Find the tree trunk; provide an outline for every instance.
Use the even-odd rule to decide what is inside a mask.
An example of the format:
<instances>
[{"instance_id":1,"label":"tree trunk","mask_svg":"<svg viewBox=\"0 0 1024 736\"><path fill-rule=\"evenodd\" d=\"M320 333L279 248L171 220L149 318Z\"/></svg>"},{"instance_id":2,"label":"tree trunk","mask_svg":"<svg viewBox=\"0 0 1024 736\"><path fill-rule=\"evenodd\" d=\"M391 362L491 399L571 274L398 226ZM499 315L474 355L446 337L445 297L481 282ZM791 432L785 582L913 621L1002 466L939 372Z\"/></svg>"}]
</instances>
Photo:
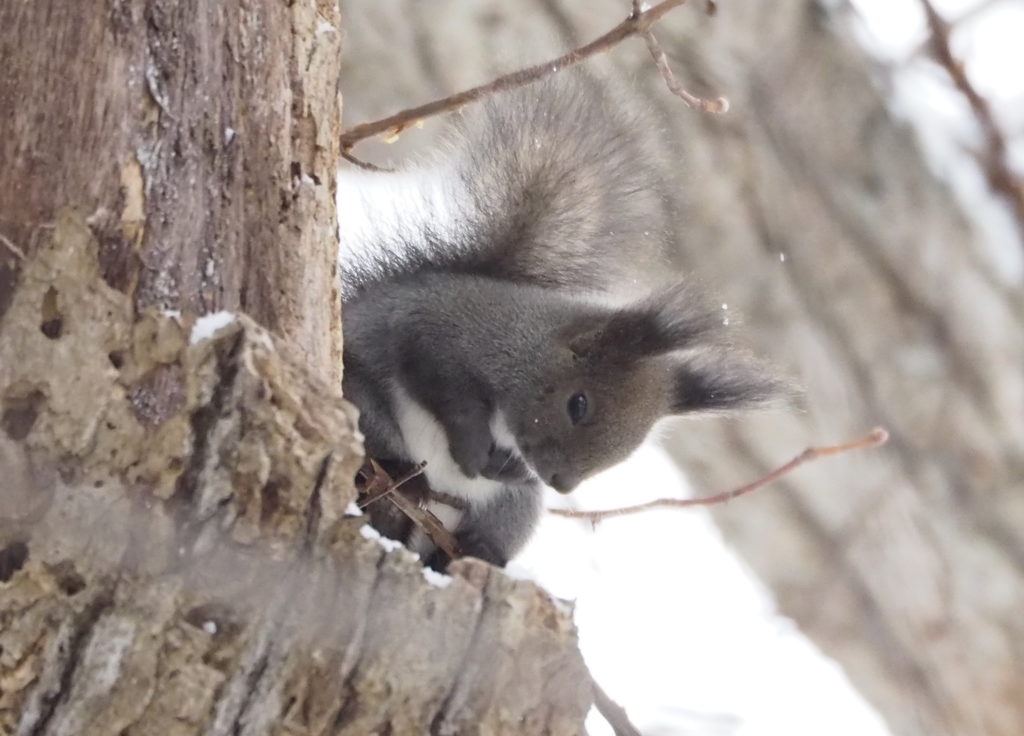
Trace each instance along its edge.
<instances>
[{"instance_id":1,"label":"tree trunk","mask_svg":"<svg viewBox=\"0 0 1024 736\"><path fill-rule=\"evenodd\" d=\"M677 193L678 234L688 266L745 319L745 335L785 366L807 388L806 413L687 425L670 440L701 492L722 491L753 479L804 447L858 436L877 423L890 428L892 440L886 449L824 461L801 470L778 487L715 511L721 528L774 591L784 611L844 667L899 735L1016 736L1024 731L1024 530L1024 301L1018 286L998 274L982 236L926 165L911 133L891 116L872 77L872 64L850 39L841 17L808 0L766 3L721 2L713 18L696 6L679 9L655 29L683 81L697 93L731 98L728 116L700 115L670 96L639 41L614 51L596 67L636 83L635 97L624 96L623 105L639 105L662 124L663 175ZM427 5L410 0L347 4L352 40L344 77L349 125L483 81L524 61L534 62L601 34L622 18L629 4L620 0L538 0L515 8L488 0L448 0ZM411 130L391 149L369 143L357 153L377 163L424 142ZM513 57L526 39L539 39L527 59Z\"/></svg>"},{"instance_id":2,"label":"tree trunk","mask_svg":"<svg viewBox=\"0 0 1024 736\"><path fill-rule=\"evenodd\" d=\"M469 562L455 566L453 580L428 578L405 550L389 551L347 509L354 498L352 479L361 459L354 412L340 397L340 337L334 193L340 108L337 96L341 26L335 0L256 3L45 1L0 4L0 167L0 472L0 734L365 734L478 733L579 734L591 696L570 616L538 588ZM233 313L197 321L197 315L224 309Z\"/></svg>"}]
</instances>

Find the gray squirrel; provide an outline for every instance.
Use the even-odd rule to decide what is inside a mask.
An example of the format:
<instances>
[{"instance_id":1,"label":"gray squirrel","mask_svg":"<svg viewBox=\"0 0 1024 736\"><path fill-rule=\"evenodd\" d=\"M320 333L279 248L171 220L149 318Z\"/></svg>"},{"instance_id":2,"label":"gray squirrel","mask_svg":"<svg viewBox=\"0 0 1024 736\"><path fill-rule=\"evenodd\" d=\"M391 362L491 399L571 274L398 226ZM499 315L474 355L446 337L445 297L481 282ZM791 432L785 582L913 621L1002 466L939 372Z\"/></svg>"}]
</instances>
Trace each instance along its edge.
<instances>
[{"instance_id":1,"label":"gray squirrel","mask_svg":"<svg viewBox=\"0 0 1024 736\"><path fill-rule=\"evenodd\" d=\"M721 317L687 281L655 277L672 269L667 211L635 121L623 115L607 91L578 74L493 98L461 120L436 160L400 173L343 172L338 184L345 342L343 392L358 408L368 456L379 460L425 464L429 509L453 532L462 552L502 567L526 543L539 518L544 484L566 494L587 477L627 458L662 416L760 407L785 387L764 365L722 340ZM374 526L423 554L428 565L443 569L448 559L386 503L369 506Z\"/></svg>"}]
</instances>

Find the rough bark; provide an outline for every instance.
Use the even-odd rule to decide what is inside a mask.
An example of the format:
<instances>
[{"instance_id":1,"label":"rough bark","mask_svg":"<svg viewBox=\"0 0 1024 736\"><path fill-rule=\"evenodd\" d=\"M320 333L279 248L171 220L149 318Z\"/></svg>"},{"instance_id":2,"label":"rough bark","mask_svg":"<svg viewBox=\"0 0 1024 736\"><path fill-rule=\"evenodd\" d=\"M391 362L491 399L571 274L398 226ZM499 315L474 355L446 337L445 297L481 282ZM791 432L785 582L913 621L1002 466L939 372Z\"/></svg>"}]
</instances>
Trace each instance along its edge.
<instances>
[{"instance_id":1,"label":"rough bark","mask_svg":"<svg viewBox=\"0 0 1024 736\"><path fill-rule=\"evenodd\" d=\"M390 550L364 532L362 518L346 515L361 454L353 409L340 398L340 351L334 201L337 153L340 20L334 0L257 3L97 2L21 2L0 4L0 166L0 636L0 734L263 734L580 733L591 692L569 615L543 592L475 563L460 563L448 585L430 584L418 562L403 550ZM219 309L237 316L209 339L190 341L197 315Z\"/></svg>"},{"instance_id":2,"label":"rough bark","mask_svg":"<svg viewBox=\"0 0 1024 736\"><path fill-rule=\"evenodd\" d=\"M715 492L747 482L807 445L856 436L877 423L889 427L893 439L884 451L837 458L803 469L776 488L717 511L718 520L734 544L775 592L784 611L838 661L900 735L1015 735L1024 732L1024 621L1019 614L1024 604L1024 297L991 263L990 248L925 163L911 133L889 114L871 63L851 40L841 18L807 0L766 3L720 2L712 19L695 6L682 8L655 29L682 79L697 94L729 96L733 109L724 117L695 114L667 93L640 41L618 50L595 67L636 88L622 103L641 106L660 124L664 178L676 193L679 241L688 266L746 322L745 337L788 369L806 388L806 414L684 425L671 442L700 491ZM346 10L353 32L345 74L348 125L470 85L599 35L621 19L630 4L616 0L537 0L515 8L488 0L451 0L424 5L410 0L391 0L367 6L353 1ZM423 133L409 130L393 149L370 143L356 152L379 163L424 143Z\"/></svg>"},{"instance_id":3,"label":"rough bark","mask_svg":"<svg viewBox=\"0 0 1024 736\"><path fill-rule=\"evenodd\" d=\"M0 8L0 49L6 65L0 86L4 109L0 154L6 181L0 192L0 232L31 252L35 227L54 221L59 211L70 206L86 214L100 246L101 276L114 288L129 295L136 310L153 307L198 313L240 309L299 348L316 375L336 379L340 370L339 312L336 274L322 265L333 262L335 217L332 196L340 111L336 91L341 33L337 5L329 0L251 4L236 2L210 4L164 0L109 2L90 0L83 2L13 2ZM8 264L0 282L9 285L12 278Z\"/></svg>"}]
</instances>

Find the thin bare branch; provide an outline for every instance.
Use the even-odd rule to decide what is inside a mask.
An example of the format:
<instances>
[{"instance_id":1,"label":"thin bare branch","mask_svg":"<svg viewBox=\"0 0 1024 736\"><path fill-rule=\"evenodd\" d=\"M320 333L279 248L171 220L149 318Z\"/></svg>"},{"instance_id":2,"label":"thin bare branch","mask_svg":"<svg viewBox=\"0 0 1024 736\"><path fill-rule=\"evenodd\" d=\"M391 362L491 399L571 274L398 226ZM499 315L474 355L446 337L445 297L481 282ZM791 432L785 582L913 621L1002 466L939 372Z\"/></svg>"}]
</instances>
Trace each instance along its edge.
<instances>
[{"instance_id":1,"label":"thin bare branch","mask_svg":"<svg viewBox=\"0 0 1024 736\"><path fill-rule=\"evenodd\" d=\"M628 37L646 34L665 14L686 2L686 0L665 0L646 10L641 10L638 2L633 2L633 10L627 18L602 36L555 59L516 71L497 78L488 83L415 107L404 110L382 119L361 124L343 133L340 140L343 150L349 151L359 141L384 133L387 137L395 137L409 127L428 117L459 109L467 104L492 94L522 86L550 75L600 53L606 52Z\"/></svg>"},{"instance_id":2,"label":"thin bare branch","mask_svg":"<svg viewBox=\"0 0 1024 736\"><path fill-rule=\"evenodd\" d=\"M433 543L442 550L452 559L457 559L460 555L458 544L454 537L444 526L441 521L429 511L421 507L402 492L389 494L388 500L392 503L426 533Z\"/></svg>"},{"instance_id":3,"label":"thin bare branch","mask_svg":"<svg viewBox=\"0 0 1024 736\"><path fill-rule=\"evenodd\" d=\"M996 121L988 102L976 89L970 80L963 65L953 54L950 44L950 25L938 13L930 0L919 0L925 13L931 35L930 46L934 58L948 73L954 85L967 101L983 133L985 140L985 150L979 158L982 170L991 188L1005 198L1011 206L1023 242L1024 238L1024 181L1014 172L1009 163L1008 148L1004 134Z\"/></svg>"},{"instance_id":4,"label":"thin bare branch","mask_svg":"<svg viewBox=\"0 0 1024 736\"><path fill-rule=\"evenodd\" d=\"M385 498L424 531L437 547L441 549L453 559L459 556L458 545L454 537L434 515L423 507L415 499L398 489L408 482L421 476L426 466L425 462L413 465L396 479L392 478L388 471L374 459L368 458L360 469L358 478L363 484L360 488L360 500L357 505L362 509L379 500ZM413 496L421 495L418 491L430 489L424 486L413 491Z\"/></svg>"},{"instance_id":5,"label":"thin bare branch","mask_svg":"<svg viewBox=\"0 0 1024 736\"><path fill-rule=\"evenodd\" d=\"M464 512L469 509L469 504L466 499L443 492L437 491L430 489L429 494L429 499L443 504L449 506L454 509Z\"/></svg>"},{"instance_id":6,"label":"thin bare branch","mask_svg":"<svg viewBox=\"0 0 1024 736\"><path fill-rule=\"evenodd\" d=\"M673 73L665 53L651 30L641 33L649 52L664 80L670 92L685 102L688 106L712 113L726 113L729 108L729 100L724 97L719 97L713 100L696 96L685 89Z\"/></svg>"},{"instance_id":7,"label":"thin bare branch","mask_svg":"<svg viewBox=\"0 0 1024 736\"><path fill-rule=\"evenodd\" d=\"M950 28L955 28L969 23L998 5L1013 0L983 0L963 11L955 18L945 21ZM929 53L932 41L930 37L925 39L915 46L913 50L908 53L904 61L909 61L915 58Z\"/></svg>"},{"instance_id":8,"label":"thin bare branch","mask_svg":"<svg viewBox=\"0 0 1024 736\"><path fill-rule=\"evenodd\" d=\"M626 507L595 511L560 509L550 509L549 513L563 517L583 519L596 522L609 518L627 515L660 508L676 508L714 505L724 503L752 492L777 480L800 466L819 458L844 453L855 450L882 446L888 439L888 432L879 426L862 438L842 444L808 448L788 462L751 483L726 492L707 497L687 499L663 498L644 503Z\"/></svg>"},{"instance_id":9,"label":"thin bare branch","mask_svg":"<svg viewBox=\"0 0 1024 736\"><path fill-rule=\"evenodd\" d=\"M342 158L365 170L382 173L394 173L395 170L386 167L382 167L358 158L352 154L348 150L342 149L341 154Z\"/></svg>"},{"instance_id":10,"label":"thin bare branch","mask_svg":"<svg viewBox=\"0 0 1024 736\"><path fill-rule=\"evenodd\" d=\"M378 464L374 459L368 458L359 472L365 480L366 484L360 491L360 495L366 497L356 505L362 509L379 499L390 494L410 480L422 474L426 466L425 462L414 465L397 479L392 479L385 469Z\"/></svg>"}]
</instances>

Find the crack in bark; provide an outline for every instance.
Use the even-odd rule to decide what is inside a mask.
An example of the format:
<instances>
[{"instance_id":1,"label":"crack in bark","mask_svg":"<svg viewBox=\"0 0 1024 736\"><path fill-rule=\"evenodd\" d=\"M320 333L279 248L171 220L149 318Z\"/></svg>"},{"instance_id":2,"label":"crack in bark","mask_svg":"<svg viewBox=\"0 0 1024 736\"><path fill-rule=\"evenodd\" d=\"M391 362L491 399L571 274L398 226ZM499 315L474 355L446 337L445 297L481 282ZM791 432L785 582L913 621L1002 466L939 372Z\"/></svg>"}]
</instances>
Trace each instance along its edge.
<instances>
[{"instance_id":1,"label":"crack in bark","mask_svg":"<svg viewBox=\"0 0 1024 736\"><path fill-rule=\"evenodd\" d=\"M287 628L286 623L291 602L301 595L308 578L302 572L304 565L310 558L303 550L296 553L293 565L283 572L282 579L286 582L279 589L276 599L269 602L261 619L252 625L256 639L253 663L245 676L244 693L235 711L224 728L218 729L215 722L208 734L230 733L234 736L240 736L245 726L244 721L255 702L263 703L263 698L258 697L261 683L268 677L275 679L270 666L276 650L282 649L279 643ZM222 703L232 698L234 677L223 685L217 699ZM286 703L281 702L279 716L287 711Z\"/></svg>"},{"instance_id":2,"label":"crack in bark","mask_svg":"<svg viewBox=\"0 0 1024 736\"><path fill-rule=\"evenodd\" d=\"M235 736L241 735L242 719L248 714L248 710L260 682L267 671L270 657L270 653L273 647L272 641L268 638L268 643L265 649L259 656L253 668L246 677L247 689L239 708L231 724L231 733Z\"/></svg>"},{"instance_id":3,"label":"crack in bark","mask_svg":"<svg viewBox=\"0 0 1024 736\"><path fill-rule=\"evenodd\" d=\"M189 457L188 464L179 477L172 501L180 504L179 519L182 546L189 550L189 543L198 533L203 519L192 516L195 497L208 463L212 433L219 425L219 419L230 397L234 392L239 369L238 357L245 340L245 332L239 331L233 338L227 350L217 356L216 382L209 402L193 412L190 418L193 450Z\"/></svg>"},{"instance_id":4,"label":"crack in bark","mask_svg":"<svg viewBox=\"0 0 1024 736\"><path fill-rule=\"evenodd\" d=\"M470 636L470 642L463 654L456 670L457 674L435 715L431 720L429 732L430 736L439 736L443 733L441 729L445 726L445 720L449 714L448 710L468 670L467 665L475 651L479 640L484 618L491 608L490 601L487 591L488 586L486 584L481 591L481 606L475 620L473 630Z\"/></svg>"},{"instance_id":5,"label":"crack in bark","mask_svg":"<svg viewBox=\"0 0 1024 736\"><path fill-rule=\"evenodd\" d=\"M339 732L348 721L353 711L354 707L358 705L358 699L355 694L351 693L344 699L335 715L327 732L333 734ZM346 677L341 684L343 688L348 684L350 677Z\"/></svg>"},{"instance_id":6,"label":"crack in bark","mask_svg":"<svg viewBox=\"0 0 1024 736\"><path fill-rule=\"evenodd\" d=\"M373 609L373 601L379 587L381 578L381 568L387 556L382 550L378 557L376 568L377 573L366 597L366 606L359 615L357 626L350 642L350 650L343 655L339 670L342 674L339 685L339 691L345 692L358 670L362 657L362 649L364 644L369 611ZM331 723L328 733L336 733L347 723L352 712L359 705L359 700L354 692L350 691L347 697L343 700Z\"/></svg>"},{"instance_id":7,"label":"crack in bark","mask_svg":"<svg viewBox=\"0 0 1024 736\"><path fill-rule=\"evenodd\" d=\"M251 625L253 643L242 647L253 651L252 665L240 662L237 667L243 671L244 675L226 677L214 702L215 715L206 733L212 736L219 734L229 734L239 736L243 727L242 721L248 714L260 684L269 669L269 665L280 624L282 611L287 604L294 589L295 583L283 587L275 606L268 603L266 612L256 618ZM245 681L235 712L231 715L224 713L238 693L238 677L244 677ZM217 708L225 709L216 713Z\"/></svg>"},{"instance_id":8,"label":"crack in bark","mask_svg":"<svg viewBox=\"0 0 1024 736\"><path fill-rule=\"evenodd\" d=\"M105 613L113 608L116 583L102 584L93 601L88 605L77 619L66 645L67 649L56 692L40 696L40 717L27 733L31 736L42 736L46 731L60 706L67 701L70 695L74 678L91 634L99 620Z\"/></svg>"},{"instance_id":9,"label":"crack in bark","mask_svg":"<svg viewBox=\"0 0 1024 736\"><path fill-rule=\"evenodd\" d=\"M308 578L302 572L305 563L311 559L313 539L308 529L315 527L311 519L315 506L317 518L320 510L319 495L321 486L326 477L332 455L328 455L324 460L318 475L307 519L307 537L301 549L296 552L293 564L284 575L285 584L280 587L280 593L272 609L264 616L263 623L267 626L265 644L257 654L255 662L246 676L245 693L226 732L238 736L242 733L243 723L257 697L257 692L267 674L279 640L287 618L291 602L302 595L304 585ZM279 715L286 713L287 705L282 702ZM231 689L226 686L225 694ZM340 685L346 684L348 677ZM367 620L364 614L362 621Z\"/></svg>"},{"instance_id":10,"label":"crack in bark","mask_svg":"<svg viewBox=\"0 0 1024 736\"><path fill-rule=\"evenodd\" d=\"M327 477L331 462L333 457L333 453L328 453L322 462L315 481L313 490L307 506L304 540L302 546L302 553L307 556L312 552L317 533L317 528L322 515L322 489Z\"/></svg>"}]
</instances>

